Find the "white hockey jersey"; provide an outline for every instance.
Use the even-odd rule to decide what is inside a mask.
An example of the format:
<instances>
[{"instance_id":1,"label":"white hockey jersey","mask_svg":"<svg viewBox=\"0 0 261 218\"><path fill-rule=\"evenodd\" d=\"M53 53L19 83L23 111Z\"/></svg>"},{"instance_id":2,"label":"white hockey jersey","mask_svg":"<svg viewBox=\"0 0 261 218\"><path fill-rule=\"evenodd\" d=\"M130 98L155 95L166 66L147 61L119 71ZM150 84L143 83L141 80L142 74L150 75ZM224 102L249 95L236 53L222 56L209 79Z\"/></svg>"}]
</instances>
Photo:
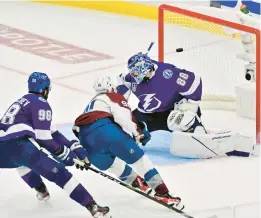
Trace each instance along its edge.
<instances>
[{"instance_id":1,"label":"white hockey jersey","mask_svg":"<svg viewBox=\"0 0 261 218\"><path fill-rule=\"evenodd\" d=\"M126 133L130 135L135 137L139 135L139 131L135 119L132 115L131 109L128 105L126 100L123 95L116 93L106 93L100 94L95 96L87 106L83 114L78 117L75 122L75 129L80 126L87 125L91 124L100 119L107 117L113 118L114 122L118 123Z\"/></svg>"}]
</instances>

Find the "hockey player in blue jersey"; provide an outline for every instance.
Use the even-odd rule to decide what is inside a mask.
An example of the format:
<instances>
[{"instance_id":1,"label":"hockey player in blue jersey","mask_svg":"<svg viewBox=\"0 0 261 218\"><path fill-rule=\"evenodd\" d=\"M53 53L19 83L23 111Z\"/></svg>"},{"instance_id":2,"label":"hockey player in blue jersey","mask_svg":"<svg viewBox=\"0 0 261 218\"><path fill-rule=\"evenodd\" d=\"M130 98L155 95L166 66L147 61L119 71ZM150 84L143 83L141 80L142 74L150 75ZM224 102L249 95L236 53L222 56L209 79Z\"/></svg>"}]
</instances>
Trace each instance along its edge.
<instances>
[{"instance_id":1,"label":"hockey player in blue jersey","mask_svg":"<svg viewBox=\"0 0 261 218\"><path fill-rule=\"evenodd\" d=\"M199 106L202 95L202 80L192 72L179 68L172 64L158 62L149 58L148 54L138 53L130 58L128 61L128 66L129 74L120 74L117 91L122 94L128 99L129 96L132 92L139 100L138 108L133 112L135 117L138 119L146 122L150 132L160 130L172 131L178 129L188 132L192 132L199 126L204 130L203 126L200 120L201 114ZM180 111L185 111L188 113L183 113L183 120ZM182 121L177 125L178 122L173 122L174 120L178 120ZM171 117L171 121L167 119ZM175 106L176 110L173 110Z\"/></svg>"},{"instance_id":2,"label":"hockey player in blue jersey","mask_svg":"<svg viewBox=\"0 0 261 218\"><path fill-rule=\"evenodd\" d=\"M103 77L94 82L94 87L96 94L85 109L84 113L77 118L73 129L81 144L86 150L88 154L88 158L93 165L101 170L106 170L118 177L126 183L135 187L140 187L141 177L147 182L141 185L143 187L148 186L155 191L155 198L169 205L173 205L181 210L184 208L180 198L171 196L165 183L160 175L143 151L137 144L138 143L145 145L150 139L150 135L146 127L143 123L137 124L125 99L122 95L115 92L116 88L113 83L110 77ZM142 191L149 191L147 189Z\"/></svg>"},{"instance_id":3,"label":"hockey player in blue jersey","mask_svg":"<svg viewBox=\"0 0 261 218\"><path fill-rule=\"evenodd\" d=\"M122 94L128 99L131 93L139 99L138 108L133 111L134 116L138 120L145 122L150 132L161 130L172 132L172 143L169 148L174 155L193 158L207 158L232 155L241 156L249 156L253 151L253 146L254 142L252 138L233 131L226 130L216 131L210 131L205 128L201 120L201 115L200 104L202 96L202 79L193 72L181 68L169 63L159 62L150 58L148 55L140 52L129 58L128 63L128 74L121 74L118 78L118 84L117 91Z\"/></svg>"},{"instance_id":4,"label":"hockey player in blue jersey","mask_svg":"<svg viewBox=\"0 0 261 218\"><path fill-rule=\"evenodd\" d=\"M78 157L82 161L86 162L86 151L78 144L64 145L60 137L57 132L52 135L51 132L52 110L47 100L51 87L50 79L45 73L33 72L28 79L28 85L29 93L16 101L11 105L3 116L0 121L0 168L17 168L22 177L31 187L36 189L40 198L45 199L49 193L41 179L40 175L53 182L65 191L70 197L70 198L89 210L94 218L110 217L108 207L102 207L97 204L89 193L72 175L65 167L65 165L70 166L74 164L73 159ZM44 153L41 147L44 148L50 152ZM51 153L55 156L54 158Z\"/></svg>"}]
</instances>

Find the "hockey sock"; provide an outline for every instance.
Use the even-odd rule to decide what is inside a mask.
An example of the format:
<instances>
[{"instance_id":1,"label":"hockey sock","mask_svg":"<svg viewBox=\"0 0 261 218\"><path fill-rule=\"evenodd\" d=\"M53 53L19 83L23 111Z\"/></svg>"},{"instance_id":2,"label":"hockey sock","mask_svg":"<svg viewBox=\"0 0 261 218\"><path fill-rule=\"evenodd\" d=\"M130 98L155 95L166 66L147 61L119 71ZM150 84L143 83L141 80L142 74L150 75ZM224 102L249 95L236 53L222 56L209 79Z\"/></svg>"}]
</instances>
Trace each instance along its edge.
<instances>
[{"instance_id":1,"label":"hockey sock","mask_svg":"<svg viewBox=\"0 0 261 218\"><path fill-rule=\"evenodd\" d=\"M32 188L35 188L40 186L43 182L39 174L38 174L30 169L25 167L20 167L22 168L18 168L17 170L22 179Z\"/></svg>"},{"instance_id":2,"label":"hockey sock","mask_svg":"<svg viewBox=\"0 0 261 218\"><path fill-rule=\"evenodd\" d=\"M93 198L90 194L77 180L72 177L65 185L63 189L69 194L70 198L77 202L78 203L85 207L93 200Z\"/></svg>"}]
</instances>

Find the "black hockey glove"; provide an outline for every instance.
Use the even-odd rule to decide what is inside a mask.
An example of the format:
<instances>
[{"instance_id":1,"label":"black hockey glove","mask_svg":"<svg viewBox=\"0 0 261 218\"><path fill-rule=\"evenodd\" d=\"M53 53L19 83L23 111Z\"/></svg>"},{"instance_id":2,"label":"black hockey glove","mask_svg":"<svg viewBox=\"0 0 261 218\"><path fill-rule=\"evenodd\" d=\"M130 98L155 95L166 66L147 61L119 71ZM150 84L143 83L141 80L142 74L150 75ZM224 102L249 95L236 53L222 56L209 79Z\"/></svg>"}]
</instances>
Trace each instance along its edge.
<instances>
[{"instance_id":1,"label":"black hockey glove","mask_svg":"<svg viewBox=\"0 0 261 218\"><path fill-rule=\"evenodd\" d=\"M77 163L75 165L77 169L83 170L85 170L83 169L88 170L91 165L91 164L89 161L87 164L85 161L83 165L81 165ZM83 162L82 160L81 162Z\"/></svg>"},{"instance_id":2,"label":"black hockey glove","mask_svg":"<svg viewBox=\"0 0 261 218\"><path fill-rule=\"evenodd\" d=\"M83 159L85 160L74 159L74 162L77 169L84 170L88 170L91 165L90 160L89 162L88 158Z\"/></svg>"}]
</instances>

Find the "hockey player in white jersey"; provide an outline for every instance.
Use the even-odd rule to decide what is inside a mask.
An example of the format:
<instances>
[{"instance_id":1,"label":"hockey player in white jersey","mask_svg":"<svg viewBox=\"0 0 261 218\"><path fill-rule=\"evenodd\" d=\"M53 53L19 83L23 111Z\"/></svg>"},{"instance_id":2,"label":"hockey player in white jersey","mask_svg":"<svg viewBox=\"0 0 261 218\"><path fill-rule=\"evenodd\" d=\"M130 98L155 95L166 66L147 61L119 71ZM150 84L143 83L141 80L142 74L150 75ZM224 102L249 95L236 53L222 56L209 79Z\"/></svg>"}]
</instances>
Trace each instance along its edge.
<instances>
[{"instance_id":1,"label":"hockey player in white jersey","mask_svg":"<svg viewBox=\"0 0 261 218\"><path fill-rule=\"evenodd\" d=\"M112 173L126 183L135 187L139 185L137 181L143 178L148 186L155 191L155 198L169 205L173 205L177 208L182 210L184 208L179 197L173 197L170 193L165 183L159 173L140 147L137 144L137 142L144 145L150 140L150 135L145 125L141 124L138 126L135 119L133 119L131 111L125 99L122 95L115 92L116 88L113 83L110 77L104 77L95 81L94 88L97 94L90 102L87 106L83 114L76 119L74 128L74 132L79 139L81 144L86 150L88 154L88 158L94 166L101 170L107 170Z\"/></svg>"}]
</instances>

